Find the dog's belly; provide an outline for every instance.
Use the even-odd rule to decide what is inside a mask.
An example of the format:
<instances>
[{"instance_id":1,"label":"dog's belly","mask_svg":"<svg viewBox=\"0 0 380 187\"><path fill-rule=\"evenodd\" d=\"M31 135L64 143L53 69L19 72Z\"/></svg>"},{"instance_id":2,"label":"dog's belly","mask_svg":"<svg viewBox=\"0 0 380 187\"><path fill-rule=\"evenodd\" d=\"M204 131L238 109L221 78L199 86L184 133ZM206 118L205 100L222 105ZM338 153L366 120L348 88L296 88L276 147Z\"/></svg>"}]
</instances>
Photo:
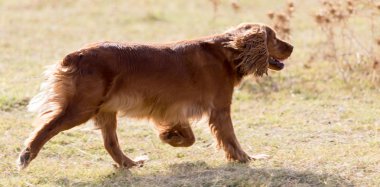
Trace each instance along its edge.
<instances>
[{"instance_id":1,"label":"dog's belly","mask_svg":"<svg viewBox=\"0 0 380 187\"><path fill-rule=\"evenodd\" d=\"M185 122L189 119L193 118L201 118L203 114L209 112L211 105L210 101L205 101L200 99L196 100L190 99L175 99L174 97L166 99L158 96L148 98L144 97L137 93L133 94L130 93L126 94L118 94L113 96L106 102L102 105L101 110L108 111L117 111L123 116L134 118L149 118L159 122L161 121L177 123L175 122Z\"/></svg>"}]
</instances>

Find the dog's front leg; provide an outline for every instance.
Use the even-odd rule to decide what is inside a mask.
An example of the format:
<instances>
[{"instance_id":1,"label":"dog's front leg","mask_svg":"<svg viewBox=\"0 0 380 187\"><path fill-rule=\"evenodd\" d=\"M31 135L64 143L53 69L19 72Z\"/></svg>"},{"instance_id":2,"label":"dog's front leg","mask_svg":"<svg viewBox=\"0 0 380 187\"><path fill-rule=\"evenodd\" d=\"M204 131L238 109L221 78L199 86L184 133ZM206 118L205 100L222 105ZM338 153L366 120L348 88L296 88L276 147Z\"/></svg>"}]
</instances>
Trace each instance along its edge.
<instances>
[{"instance_id":1,"label":"dog's front leg","mask_svg":"<svg viewBox=\"0 0 380 187\"><path fill-rule=\"evenodd\" d=\"M252 158L243 151L235 135L232 122L230 115L230 106L225 108L212 110L210 115L209 126L217 141L218 147L224 149L227 160L231 161L248 162Z\"/></svg>"}]
</instances>

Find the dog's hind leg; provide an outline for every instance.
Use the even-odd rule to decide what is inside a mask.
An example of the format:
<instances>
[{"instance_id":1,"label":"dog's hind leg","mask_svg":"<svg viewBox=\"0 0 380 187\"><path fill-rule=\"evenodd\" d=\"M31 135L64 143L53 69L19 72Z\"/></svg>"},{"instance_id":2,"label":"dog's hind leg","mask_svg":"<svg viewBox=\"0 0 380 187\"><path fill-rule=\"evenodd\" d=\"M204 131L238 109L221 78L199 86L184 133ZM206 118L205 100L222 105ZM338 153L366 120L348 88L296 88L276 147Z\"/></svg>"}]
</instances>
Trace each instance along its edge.
<instances>
[{"instance_id":1,"label":"dog's hind leg","mask_svg":"<svg viewBox=\"0 0 380 187\"><path fill-rule=\"evenodd\" d=\"M96 110L95 108L91 109L88 107L82 107L78 105L69 105L67 109L53 116L49 117L49 119L45 121L44 119L37 120L37 122L41 122L42 124L39 129L35 130L35 132L29 137L25 143L26 147L21 153L19 157L19 162L18 162L20 169L27 167L30 162L36 157L38 153L45 143L60 132L71 128L81 124L85 122L91 118L94 114Z\"/></svg>"},{"instance_id":2,"label":"dog's hind leg","mask_svg":"<svg viewBox=\"0 0 380 187\"><path fill-rule=\"evenodd\" d=\"M97 113L98 108L101 103L104 89L101 83L101 79L94 77L86 77L82 76L72 81L71 82L69 77L65 77L53 82L51 86L51 93L43 95L48 99L40 107L41 109L35 123L40 127L34 131L25 142L25 149L21 152L18 160L19 168L22 169L28 166L28 165L37 155L45 143L60 132L77 126L87 121Z\"/></svg>"},{"instance_id":3,"label":"dog's hind leg","mask_svg":"<svg viewBox=\"0 0 380 187\"><path fill-rule=\"evenodd\" d=\"M116 112L99 112L95 117L95 125L99 128L100 128L102 133L104 144L105 147L107 151L118 165L118 167L123 168L130 168L134 166L142 166L143 162L143 160L135 162L126 156L125 155L120 148L119 144L116 130L117 128L117 117Z\"/></svg>"}]
</instances>

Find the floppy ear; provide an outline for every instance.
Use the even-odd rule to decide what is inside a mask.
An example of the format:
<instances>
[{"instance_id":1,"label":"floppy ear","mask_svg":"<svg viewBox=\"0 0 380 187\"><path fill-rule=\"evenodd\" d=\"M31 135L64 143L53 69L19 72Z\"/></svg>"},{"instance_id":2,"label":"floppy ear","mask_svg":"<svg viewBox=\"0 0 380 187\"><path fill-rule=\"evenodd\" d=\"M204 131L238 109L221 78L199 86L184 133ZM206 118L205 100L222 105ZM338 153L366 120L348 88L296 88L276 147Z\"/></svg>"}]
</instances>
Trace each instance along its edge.
<instances>
[{"instance_id":1,"label":"floppy ear","mask_svg":"<svg viewBox=\"0 0 380 187\"><path fill-rule=\"evenodd\" d=\"M252 73L256 76L262 76L264 73L267 74L268 66L269 66L268 62L269 56L267 46L266 37L267 39L265 28L264 30L261 26L257 26L259 27L249 29L242 32L237 33L233 36L233 40L227 43L226 47L234 48L239 53L235 59L236 63L236 68L244 75L252 74Z\"/></svg>"}]
</instances>

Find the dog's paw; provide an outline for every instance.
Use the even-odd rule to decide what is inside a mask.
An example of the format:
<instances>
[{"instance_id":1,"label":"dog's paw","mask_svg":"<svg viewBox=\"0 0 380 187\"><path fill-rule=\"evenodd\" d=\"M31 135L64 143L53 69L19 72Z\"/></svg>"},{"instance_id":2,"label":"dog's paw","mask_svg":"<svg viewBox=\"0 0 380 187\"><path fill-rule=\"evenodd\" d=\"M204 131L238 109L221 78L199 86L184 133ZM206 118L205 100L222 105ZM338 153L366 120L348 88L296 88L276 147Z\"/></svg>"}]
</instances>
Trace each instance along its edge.
<instances>
[{"instance_id":1,"label":"dog's paw","mask_svg":"<svg viewBox=\"0 0 380 187\"><path fill-rule=\"evenodd\" d=\"M265 160L271 158L271 156L266 154L257 154L252 156L247 154L243 151L235 151L234 154L228 154L226 155L228 160L231 161L236 161L242 163L247 163L251 161L258 160Z\"/></svg>"},{"instance_id":2,"label":"dog's paw","mask_svg":"<svg viewBox=\"0 0 380 187\"><path fill-rule=\"evenodd\" d=\"M143 156L136 157L134 160L127 158L121 163L123 164L113 164L114 168L117 169L125 169L127 170L134 167L143 167L145 161L149 160L149 157L145 155Z\"/></svg>"},{"instance_id":3,"label":"dog's paw","mask_svg":"<svg viewBox=\"0 0 380 187\"><path fill-rule=\"evenodd\" d=\"M182 142L183 138L180 133L179 133L176 131L169 131L167 132L161 133L159 136L162 141L169 144L174 144Z\"/></svg>"},{"instance_id":4,"label":"dog's paw","mask_svg":"<svg viewBox=\"0 0 380 187\"><path fill-rule=\"evenodd\" d=\"M17 161L18 169L21 170L26 168L29 164L31 160L31 153L29 148L27 148L25 149L21 152Z\"/></svg>"},{"instance_id":5,"label":"dog's paw","mask_svg":"<svg viewBox=\"0 0 380 187\"><path fill-rule=\"evenodd\" d=\"M232 162L247 163L253 159L247 154L243 151L241 150L235 151L237 150L229 152L226 153L226 157L228 161Z\"/></svg>"}]
</instances>

